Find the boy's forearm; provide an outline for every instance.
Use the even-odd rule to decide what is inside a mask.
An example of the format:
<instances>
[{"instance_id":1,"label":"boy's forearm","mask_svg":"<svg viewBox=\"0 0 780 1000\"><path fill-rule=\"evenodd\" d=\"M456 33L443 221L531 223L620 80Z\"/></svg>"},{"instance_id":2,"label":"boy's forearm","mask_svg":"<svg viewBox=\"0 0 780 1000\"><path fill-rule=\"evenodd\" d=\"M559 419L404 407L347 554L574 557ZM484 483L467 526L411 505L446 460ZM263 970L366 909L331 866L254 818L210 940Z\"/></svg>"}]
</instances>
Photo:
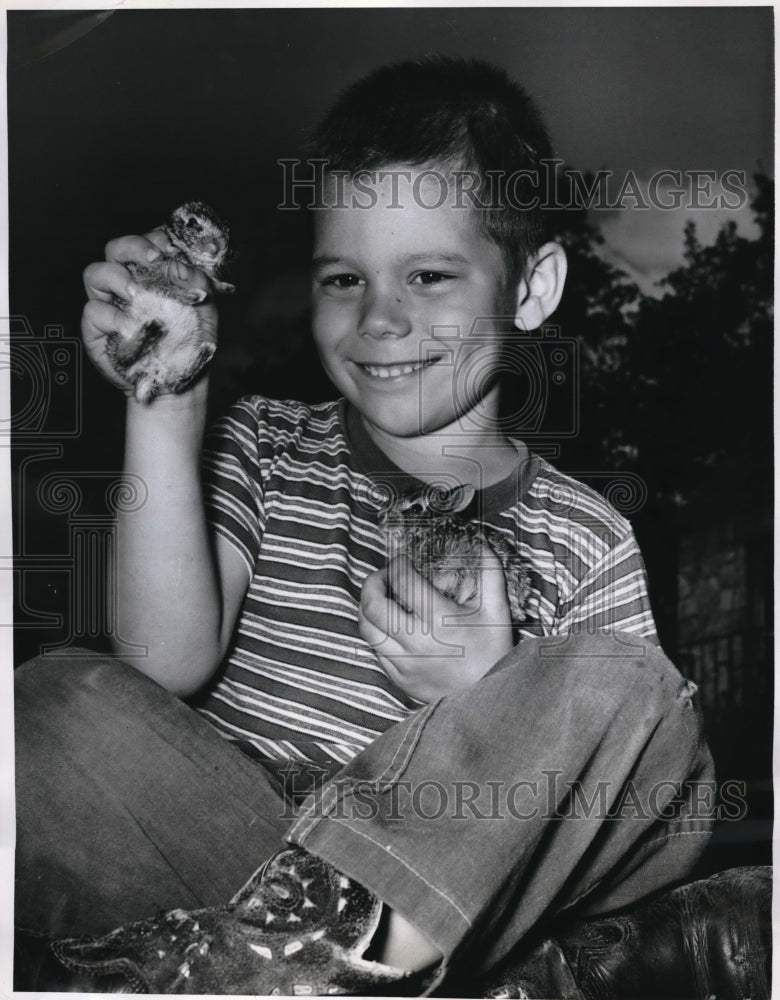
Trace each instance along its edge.
<instances>
[{"instance_id":1,"label":"boy's forearm","mask_svg":"<svg viewBox=\"0 0 780 1000\"><path fill-rule=\"evenodd\" d=\"M182 396L164 396L147 405L128 400L125 471L141 478L147 491L144 503L136 510L120 514L118 537L118 583L117 634L123 642L143 643L148 649L148 656L133 662L142 672L178 695L192 694L212 675L221 657L220 629L221 606L218 578L208 534L200 482L200 457L206 418L206 379Z\"/></svg>"}]
</instances>

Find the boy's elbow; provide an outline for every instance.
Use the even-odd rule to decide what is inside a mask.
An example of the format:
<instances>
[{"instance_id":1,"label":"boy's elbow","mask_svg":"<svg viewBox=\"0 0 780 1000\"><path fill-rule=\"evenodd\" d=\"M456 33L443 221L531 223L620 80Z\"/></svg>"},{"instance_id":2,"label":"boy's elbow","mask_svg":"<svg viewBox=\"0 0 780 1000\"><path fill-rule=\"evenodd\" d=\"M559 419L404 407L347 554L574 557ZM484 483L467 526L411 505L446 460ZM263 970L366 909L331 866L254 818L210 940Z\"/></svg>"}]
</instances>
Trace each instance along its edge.
<instances>
[{"instance_id":1,"label":"boy's elbow","mask_svg":"<svg viewBox=\"0 0 780 1000\"><path fill-rule=\"evenodd\" d=\"M162 649L156 652L147 648L146 654L136 657L129 657L124 661L176 697L182 699L190 698L199 692L213 677L221 661L221 653L217 649L210 657L199 650L196 656L176 656ZM114 651L117 658L122 659L122 652L127 656L126 646L121 652L114 642Z\"/></svg>"},{"instance_id":2,"label":"boy's elbow","mask_svg":"<svg viewBox=\"0 0 780 1000\"><path fill-rule=\"evenodd\" d=\"M185 701L196 696L203 685L195 685L175 683L166 687L169 693L180 700Z\"/></svg>"},{"instance_id":3,"label":"boy's elbow","mask_svg":"<svg viewBox=\"0 0 780 1000\"><path fill-rule=\"evenodd\" d=\"M165 669L144 671L150 678L176 697L183 700L193 697L208 683L216 669L216 665L213 669L194 674L187 669L175 670Z\"/></svg>"}]
</instances>

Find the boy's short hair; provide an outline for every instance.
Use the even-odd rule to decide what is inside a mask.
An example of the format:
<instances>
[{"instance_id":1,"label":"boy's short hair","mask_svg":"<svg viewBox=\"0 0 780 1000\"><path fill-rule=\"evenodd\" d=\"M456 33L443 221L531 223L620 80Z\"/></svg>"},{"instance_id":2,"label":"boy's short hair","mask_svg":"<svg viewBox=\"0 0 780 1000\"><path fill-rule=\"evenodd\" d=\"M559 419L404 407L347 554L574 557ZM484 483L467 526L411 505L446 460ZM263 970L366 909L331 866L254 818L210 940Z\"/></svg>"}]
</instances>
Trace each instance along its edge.
<instances>
[{"instance_id":1,"label":"boy's short hair","mask_svg":"<svg viewBox=\"0 0 780 1000\"><path fill-rule=\"evenodd\" d=\"M528 95L501 70L481 61L442 57L430 57L380 68L353 84L341 96L311 136L307 151L310 158L327 161L327 171L344 171L350 176L395 165L429 166L447 171L471 173L479 187L461 199L461 205L475 207L483 234L501 249L510 277L519 274L528 260L548 238L544 218L548 169L542 163L553 160L550 141L539 112Z\"/></svg>"}]
</instances>

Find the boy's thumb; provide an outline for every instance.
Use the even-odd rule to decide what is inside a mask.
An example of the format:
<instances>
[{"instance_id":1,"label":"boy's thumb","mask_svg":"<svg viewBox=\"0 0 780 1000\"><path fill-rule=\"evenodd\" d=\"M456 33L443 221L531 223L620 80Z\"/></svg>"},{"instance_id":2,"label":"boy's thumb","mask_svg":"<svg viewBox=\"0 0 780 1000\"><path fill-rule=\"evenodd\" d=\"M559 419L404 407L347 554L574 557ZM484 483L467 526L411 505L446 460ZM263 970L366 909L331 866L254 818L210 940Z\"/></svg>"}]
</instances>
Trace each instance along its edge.
<instances>
[{"instance_id":1,"label":"boy's thumb","mask_svg":"<svg viewBox=\"0 0 780 1000\"><path fill-rule=\"evenodd\" d=\"M506 579L502 563L489 544L484 543L482 547L480 581L480 593L482 606L490 613L491 620L495 620L495 624L503 624L505 619L511 622L511 616L507 591Z\"/></svg>"}]
</instances>

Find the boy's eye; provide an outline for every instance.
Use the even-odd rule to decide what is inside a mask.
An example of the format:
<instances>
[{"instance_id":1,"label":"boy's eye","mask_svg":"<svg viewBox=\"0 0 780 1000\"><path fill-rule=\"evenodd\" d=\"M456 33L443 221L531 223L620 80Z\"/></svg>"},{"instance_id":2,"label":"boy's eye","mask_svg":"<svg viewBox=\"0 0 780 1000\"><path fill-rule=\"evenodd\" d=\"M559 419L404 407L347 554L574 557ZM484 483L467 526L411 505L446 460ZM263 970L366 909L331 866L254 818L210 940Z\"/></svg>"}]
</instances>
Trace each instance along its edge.
<instances>
[{"instance_id":1,"label":"boy's eye","mask_svg":"<svg viewBox=\"0 0 780 1000\"><path fill-rule=\"evenodd\" d=\"M346 289L360 286L361 280L357 275L346 273L327 276L321 280L322 285L342 289Z\"/></svg>"},{"instance_id":2,"label":"boy's eye","mask_svg":"<svg viewBox=\"0 0 780 1000\"><path fill-rule=\"evenodd\" d=\"M414 278L412 282L424 285L432 285L441 283L450 280L451 276L439 272L431 271L419 272Z\"/></svg>"}]
</instances>

